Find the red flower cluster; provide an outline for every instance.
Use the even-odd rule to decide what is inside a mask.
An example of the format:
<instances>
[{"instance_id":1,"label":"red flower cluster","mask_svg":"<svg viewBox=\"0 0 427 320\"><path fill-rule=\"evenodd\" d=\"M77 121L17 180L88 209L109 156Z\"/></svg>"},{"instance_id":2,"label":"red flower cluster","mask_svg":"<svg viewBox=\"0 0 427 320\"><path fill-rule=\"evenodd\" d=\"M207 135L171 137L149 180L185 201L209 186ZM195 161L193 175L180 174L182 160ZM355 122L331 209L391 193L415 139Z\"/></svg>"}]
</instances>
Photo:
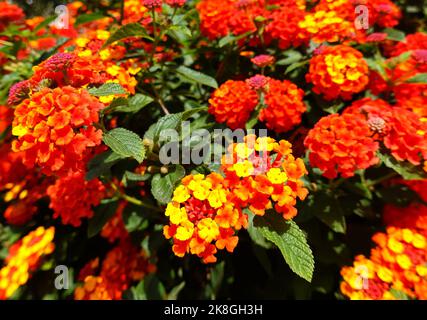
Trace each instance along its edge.
<instances>
[{"instance_id":1,"label":"red flower cluster","mask_svg":"<svg viewBox=\"0 0 427 320\"><path fill-rule=\"evenodd\" d=\"M70 224L76 227L81 226L81 218L91 218L93 214L92 206L97 206L104 197L105 195L105 189L102 183L97 179L89 181L85 180L84 172L77 171L79 172L69 172L68 175L57 179L54 185L48 186L47 193L50 198L50 208L54 210L54 218L61 217L63 224Z\"/></svg>"},{"instance_id":2,"label":"red flower cluster","mask_svg":"<svg viewBox=\"0 0 427 320\"><path fill-rule=\"evenodd\" d=\"M354 175L355 171L365 169L379 162L379 159L375 156L380 144L373 139L374 134L371 130L366 121L349 114L340 115L334 114L321 119L309 133L305 141L305 145L310 151L309 157L311 165L318 168L323 171L324 176L331 179L336 178L340 173L342 177L350 177Z\"/></svg>"},{"instance_id":3,"label":"red flower cluster","mask_svg":"<svg viewBox=\"0 0 427 320\"><path fill-rule=\"evenodd\" d=\"M3 31L8 24L13 23L18 23L23 21L25 17L24 11L18 6L14 4L11 4L7 2L0 2L0 31Z\"/></svg>"},{"instance_id":4,"label":"red flower cluster","mask_svg":"<svg viewBox=\"0 0 427 320\"><path fill-rule=\"evenodd\" d=\"M288 131L300 123L302 114L306 111L306 107L303 101L304 92L291 82L286 80L282 81L259 75L257 75L246 80L246 82L229 80L213 93L209 103L209 112L215 116L217 122L223 123L224 121L231 129L243 128L257 106L262 107L259 114L259 120L266 123L268 128L280 133ZM260 105L261 98L260 95L263 95L264 106Z\"/></svg>"},{"instance_id":5,"label":"red flower cluster","mask_svg":"<svg viewBox=\"0 0 427 320\"><path fill-rule=\"evenodd\" d=\"M97 266L97 259L94 266L92 261L87 267L83 268L79 278L83 282L83 286L75 288L74 296L76 300L120 300L124 291L126 291L133 282L143 279L145 275L155 271L155 266L148 261L143 251L135 247L128 238L121 241L118 245L108 252L102 263L101 269L99 275L95 277L94 272Z\"/></svg>"},{"instance_id":6,"label":"red flower cluster","mask_svg":"<svg viewBox=\"0 0 427 320\"><path fill-rule=\"evenodd\" d=\"M306 80L314 85L313 90L315 93L323 95L325 99L332 100L340 97L347 100L351 99L352 95L361 91L365 88L369 81L368 76L368 68L367 64L363 59L362 53L355 49L344 45L338 45L330 47L323 47L319 54L311 58L309 72L306 76Z\"/></svg>"}]
</instances>

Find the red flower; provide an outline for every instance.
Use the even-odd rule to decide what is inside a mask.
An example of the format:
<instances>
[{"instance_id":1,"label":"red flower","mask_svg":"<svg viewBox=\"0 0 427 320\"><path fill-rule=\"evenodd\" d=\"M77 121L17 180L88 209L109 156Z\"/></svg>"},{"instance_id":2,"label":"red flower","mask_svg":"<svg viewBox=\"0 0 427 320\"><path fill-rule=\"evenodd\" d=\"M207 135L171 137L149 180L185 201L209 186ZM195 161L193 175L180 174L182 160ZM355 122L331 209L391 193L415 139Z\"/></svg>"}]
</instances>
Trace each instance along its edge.
<instances>
[{"instance_id":1,"label":"red flower","mask_svg":"<svg viewBox=\"0 0 427 320\"><path fill-rule=\"evenodd\" d=\"M85 180L85 174L81 172L68 173L68 175L58 179L55 183L47 189L47 193L51 201L49 207L54 210L54 218L61 217L62 223L66 225L69 224L77 227L81 225L81 218L91 218L94 214L92 207L98 205L105 195L105 189L102 183L97 179L89 181Z\"/></svg>"}]
</instances>

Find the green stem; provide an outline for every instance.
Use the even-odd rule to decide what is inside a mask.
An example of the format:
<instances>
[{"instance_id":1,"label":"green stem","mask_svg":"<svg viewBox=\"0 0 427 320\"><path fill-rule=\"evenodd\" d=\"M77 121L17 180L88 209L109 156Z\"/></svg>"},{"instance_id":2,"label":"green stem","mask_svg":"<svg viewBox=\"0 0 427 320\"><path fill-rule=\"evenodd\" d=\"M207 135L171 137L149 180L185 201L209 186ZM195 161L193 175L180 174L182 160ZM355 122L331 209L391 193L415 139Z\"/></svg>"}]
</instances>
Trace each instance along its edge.
<instances>
[{"instance_id":1,"label":"green stem","mask_svg":"<svg viewBox=\"0 0 427 320\"><path fill-rule=\"evenodd\" d=\"M398 176L400 175L396 172L392 172L380 178L369 183L366 183L366 187L370 188L385 181L389 180Z\"/></svg>"}]
</instances>

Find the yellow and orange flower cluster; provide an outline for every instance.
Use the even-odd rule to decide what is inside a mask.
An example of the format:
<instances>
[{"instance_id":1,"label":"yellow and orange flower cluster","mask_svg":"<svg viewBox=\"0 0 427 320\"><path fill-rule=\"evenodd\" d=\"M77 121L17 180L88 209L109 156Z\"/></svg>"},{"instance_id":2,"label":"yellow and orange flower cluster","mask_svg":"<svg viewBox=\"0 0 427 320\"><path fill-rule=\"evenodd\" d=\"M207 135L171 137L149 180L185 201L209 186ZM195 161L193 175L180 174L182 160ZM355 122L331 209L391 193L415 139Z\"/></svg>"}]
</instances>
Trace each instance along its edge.
<instances>
[{"instance_id":1,"label":"yellow and orange flower cluster","mask_svg":"<svg viewBox=\"0 0 427 320\"><path fill-rule=\"evenodd\" d=\"M277 142L271 138L257 138L253 135L245 137L243 142L230 145L229 153L222 158L222 167L225 177L213 172L206 176L200 174L187 176L183 179L181 184L174 192L172 200L167 206L165 214L169 219L170 225L164 227L164 234L167 239L173 238L173 251L177 256L182 257L187 253L194 254L201 258L204 263L211 263L216 261L215 255L218 250L226 249L232 253L238 242L237 231L248 226L248 216L242 211L247 208L257 215L264 215L265 211L273 208L283 215L284 219L292 219L297 213L295 206L298 197L302 200L306 197L307 191L304 187L301 178L307 173L303 161L292 156L290 143L284 140Z\"/></svg>"},{"instance_id":2,"label":"yellow and orange flower cluster","mask_svg":"<svg viewBox=\"0 0 427 320\"><path fill-rule=\"evenodd\" d=\"M324 46L320 48L318 54L311 58L309 72L306 76L307 82L312 83L314 92L323 95L326 100L332 100L340 97L347 100L351 99L352 95L362 91L367 85L369 81L368 74L368 65L363 59L363 54L354 48L344 45L339 45L328 47Z\"/></svg>"},{"instance_id":3,"label":"yellow and orange flower cluster","mask_svg":"<svg viewBox=\"0 0 427 320\"><path fill-rule=\"evenodd\" d=\"M101 269L98 276L95 275L95 271L98 267L99 260L97 259L89 263L82 271L79 278L84 284L76 288L74 294L75 300L120 300L124 291L128 289L132 283L143 279L144 276L155 271L155 266L149 262L143 250L136 247L132 244L129 238L121 240L118 245L108 252L102 263Z\"/></svg>"},{"instance_id":4,"label":"yellow and orange flower cluster","mask_svg":"<svg viewBox=\"0 0 427 320\"><path fill-rule=\"evenodd\" d=\"M415 229L388 227L386 233L378 233L373 236L373 240L377 246L373 248L369 259L363 256L356 256L353 267L345 267L340 271L344 281L341 284L341 292L350 299L361 300L386 300L399 298L393 293L396 291L405 294L410 298L414 298L422 300L427 299L427 240L425 231L421 232Z\"/></svg>"},{"instance_id":5,"label":"yellow and orange flower cluster","mask_svg":"<svg viewBox=\"0 0 427 320\"><path fill-rule=\"evenodd\" d=\"M301 89L291 82L286 80L281 81L260 75L257 75L244 81L239 81L229 80L213 93L209 103L209 112L215 116L217 122L226 123L231 129L244 128L252 113L257 107L261 108L258 119L266 124L268 128L280 133L288 131L301 123L302 114L306 111L306 107L303 101L304 93ZM260 105L260 101L263 101L263 105Z\"/></svg>"},{"instance_id":6,"label":"yellow and orange flower cluster","mask_svg":"<svg viewBox=\"0 0 427 320\"><path fill-rule=\"evenodd\" d=\"M55 230L53 227L46 229L43 227L38 227L37 229L31 232L9 248L9 254L5 260L6 264L0 271L0 300L10 298L18 288L27 282L32 272L36 270L39 267L43 257L52 253L54 249L53 241Z\"/></svg>"}]
</instances>

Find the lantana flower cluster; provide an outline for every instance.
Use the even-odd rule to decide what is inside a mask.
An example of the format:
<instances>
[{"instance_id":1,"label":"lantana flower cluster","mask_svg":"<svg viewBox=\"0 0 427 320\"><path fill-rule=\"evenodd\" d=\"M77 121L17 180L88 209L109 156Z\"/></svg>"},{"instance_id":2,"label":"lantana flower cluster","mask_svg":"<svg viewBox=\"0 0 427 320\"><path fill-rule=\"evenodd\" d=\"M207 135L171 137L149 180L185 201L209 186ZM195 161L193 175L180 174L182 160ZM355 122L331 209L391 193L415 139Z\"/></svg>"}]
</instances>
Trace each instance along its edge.
<instances>
[{"instance_id":1,"label":"lantana flower cluster","mask_svg":"<svg viewBox=\"0 0 427 320\"><path fill-rule=\"evenodd\" d=\"M54 238L55 228L51 227L47 229L43 227L38 227L37 229L31 232L14 244L9 249L9 253L5 261L6 265L0 269L0 300L8 299L14 294L16 290L27 282L33 272L39 268L42 261L43 257L52 253L54 249L53 238Z\"/></svg>"},{"instance_id":2,"label":"lantana flower cluster","mask_svg":"<svg viewBox=\"0 0 427 320\"><path fill-rule=\"evenodd\" d=\"M292 219L297 213L295 206L298 198L304 200L308 192L301 178L307 173L302 160L293 158L290 143L284 140L277 142L271 138L257 138L253 135L245 137L243 142L230 145L228 154L223 157L221 167L225 177L214 172L206 176L201 174L188 176L183 179L180 186L175 189L173 198L166 208L165 215L169 218L170 224L164 228L165 238L173 238L173 251L177 256L182 257L187 253L195 254L205 263L215 262L217 250L225 249L232 253L238 242L237 231L248 226L248 214L243 210L248 209L255 215L263 216L266 211L273 208L287 220Z\"/></svg>"},{"instance_id":3,"label":"lantana flower cluster","mask_svg":"<svg viewBox=\"0 0 427 320\"><path fill-rule=\"evenodd\" d=\"M259 75L257 75L244 81L229 80L222 85L213 93L209 103L209 112L215 116L216 121L227 124L231 129L244 128L249 119L254 112L259 111L258 119L266 124L266 127L279 133L288 131L302 122L302 114L306 111L306 107L303 101L304 92L294 84L286 79L282 81Z\"/></svg>"}]
</instances>

